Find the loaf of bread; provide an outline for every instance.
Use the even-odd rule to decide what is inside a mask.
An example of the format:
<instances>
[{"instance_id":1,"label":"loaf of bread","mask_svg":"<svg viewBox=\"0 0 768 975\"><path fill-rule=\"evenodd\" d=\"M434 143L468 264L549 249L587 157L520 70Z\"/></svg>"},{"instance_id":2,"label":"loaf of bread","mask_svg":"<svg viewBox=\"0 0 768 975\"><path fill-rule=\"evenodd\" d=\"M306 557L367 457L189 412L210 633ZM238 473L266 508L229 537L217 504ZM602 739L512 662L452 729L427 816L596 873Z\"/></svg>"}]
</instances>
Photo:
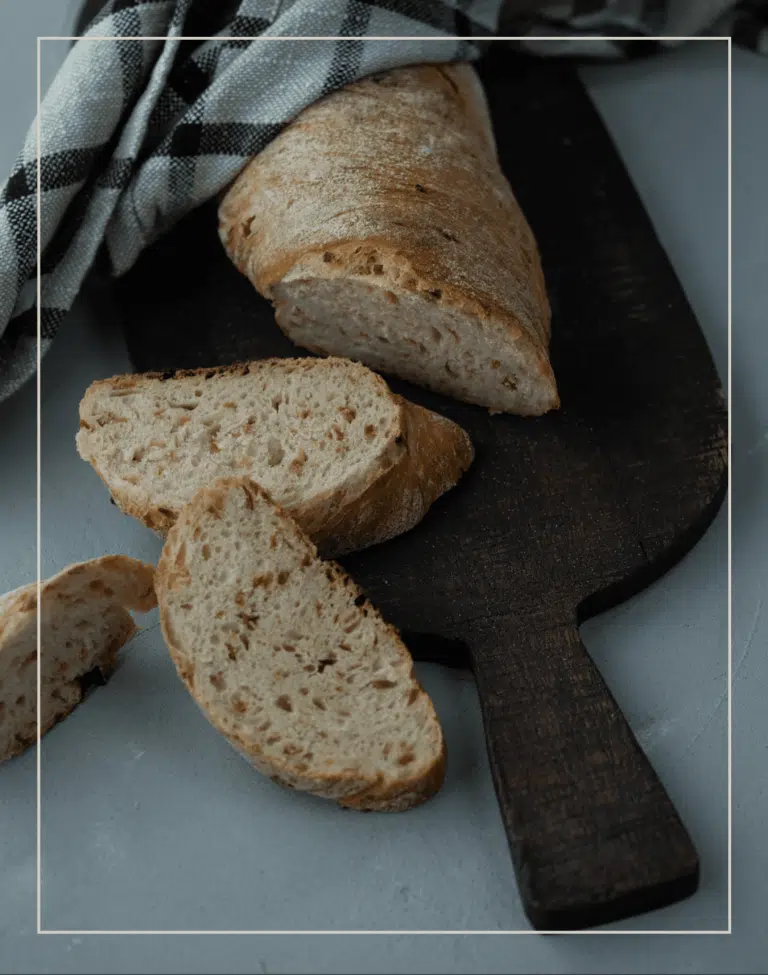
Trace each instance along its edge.
<instances>
[{"instance_id":1,"label":"loaf of bread","mask_svg":"<svg viewBox=\"0 0 768 975\"><path fill-rule=\"evenodd\" d=\"M42 584L40 605L41 635L41 731L45 733L74 709L91 683L104 681L113 670L117 652L137 629L128 610L145 612L156 606L152 566L121 555L110 555L87 562L72 565ZM37 585L28 585L0 599L0 762L21 753L37 740Z\"/></svg>"},{"instance_id":2,"label":"loaf of bread","mask_svg":"<svg viewBox=\"0 0 768 975\"><path fill-rule=\"evenodd\" d=\"M473 451L467 434L453 422L393 395L382 379L359 364L337 359L275 359L188 372L120 376L92 384L81 402L77 446L81 456L95 466L119 507L164 536L196 491L218 477L238 474L251 476L294 516L326 554L339 554L386 540L414 526L440 495L453 486L472 461Z\"/></svg>"},{"instance_id":3,"label":"loaf of bread","mask_svg":"<svg viewBox=\"0 0 768 975\"><path fill-rule=\"evenodd\" d=\"M365 79L329 95L307 108L243 170L220 205L220 237L232 260L262 294L273 301L279 326L296 344L316 352L345 356L446 394L493 410L538 416L558 406L558 395L549 359L550 311L535 239L500 168L484 93L472 66L460 65L406 67Z\"/></svg>"},{"instance_id":4,"label":"loaf of bread","mask_svg":"<svg viewBox=\"0 0 768 975\"><path fill-rule=\"evenodd\" d=\"M347 807L370 810L404 810L426 799L440 787L444 773L444 746L442 732L430 700L413 675L411 658L395 629L386 623L337 564L320 560L311 541L288 514L247 478L224 478L197 492L169 532L155 576L163 633L180 676L210 721L254 766L280 784L332 799Z\"/></svg>"}]
</instances>

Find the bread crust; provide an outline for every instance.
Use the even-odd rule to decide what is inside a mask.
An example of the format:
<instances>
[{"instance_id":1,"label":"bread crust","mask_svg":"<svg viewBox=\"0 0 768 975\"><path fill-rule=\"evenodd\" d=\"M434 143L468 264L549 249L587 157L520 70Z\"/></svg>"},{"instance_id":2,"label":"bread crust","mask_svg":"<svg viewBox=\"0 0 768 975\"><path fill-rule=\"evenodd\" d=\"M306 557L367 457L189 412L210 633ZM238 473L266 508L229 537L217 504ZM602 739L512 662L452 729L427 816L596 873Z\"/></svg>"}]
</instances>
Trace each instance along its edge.
<instances>
[{"instance_id":1,"label":"bread crust","mask_svg":"<svg viewBox=\"0 0 768 975\"><path fill-rule=\"evenodd\" d=\"M80 427L88 427L89 399L101 388L120 390L132 389L147 381L166 381L188 377L243 376L253 367L266 368L273 364L295 363L295 369L311 369L342 363L345 369L357 369L389 396L396 405L398 420L380 454L375 468L346 481L333 491L321 494L291 509L291 514L316 543L324 556L335 557L382 542L414 527L438 498L456 484L472 463L474 452L468 434L457 424L393 394L382 378L359 364L335 359L267 359L212 368L124 375L98 381L90 386L80 404ZM138 520L164 538L178 517L178 510L153 504L149 498L129 495L111 481L94 456L85 456L107 487L120 510Z\"/></svg>"},{"instance_id":2,"label":"bread crust","mask_svg":"<svg viewBox=\"0 0 768 975\"><path fill-rule=\"evenodd\" d=\"M88 671L98 669L104 681L114 672L117 652L138 630L128 610L147 612L156 605L153 581L154 571L153 566L123 555L109 555L69 566L42 584L39 592L47 610L83 614L81 619L87 619L88 612L101 612L106 604L115 609L111 633L101 652L90 664ZM0 606L0 658L25 631L32 627L36 630L38 599L36 584L29 584L12 593ZM42 715L41 734L45 733L70 714L83 698L83 689L79 682L85 671L72 660L74 671L61 679L61 685L68 693L59 695L56 710ZM27 700L22 711L4 715L4 721L15 721L17 729L10 748L0 755L0 761L19 755L37 741L36 696L34 702ZM75 608L81 605L91 610Z\"/></svg>"},{"instance_id":3,"label":"bread crust","mask_svg":"<svg viewBox=\"0 0 768 975\"><path fill-rule=\"evenodd\" d=\"M498 164L488 112L479 79L469 64L401 68L361 81L329 95L309 107L245 168L220 205L220 236L228 255L261 293L275 302L278 323L291 338L283 292L288 281L354 279L396 295L412 294L463 313L511 349L538 392L528 405L522 399L512 411L537 414L560 405L549 357L550 309L535 239ZM323 349L320 335L316 346L304 343L315 351ZM492 408L513 409L500 402Z\"/></svg>"},{"instance_id":4,"label":"bread crust","mask_svg":"<svg viewBox=\"0 0 768 975\"><path fill-rule=\"evenodd\" d=\"M170 530L155 572L155 580L162 630L170 655L183 682L211 724L258 770L280 785L337 801L341 806L364 811L402 811L424 802L438 791L444 781L446 758L445 741L441 731L441 749L434 761L418 775L388 780L381 775L367 780L342 771L331 773L317 770L311 774L297 770L291 760L263 754L258 742L243 737L232 719L207 706L196 686L196 668L172 623L168 596L175 590L183 593L192 582L187 573L179 568L179 553L185 551L185 542L194 532L201 514L222 508L228 493L239 489L274 506L285 526L302 550L313 559L319 558L317 548L309 537L286 511L276 504L266 491L248 478L223 478L200 490L182 512L177 522ZM411 679L415 690L424 693L412 670L412 659L396 628L382 620L377 610L365 599L364 606L395 639L395 651L411 664ZM365 598L361 590L337 563L327 562L327 568L334 576L332 584L347 589L351 601Z\"/></svg>"}]
</instances>

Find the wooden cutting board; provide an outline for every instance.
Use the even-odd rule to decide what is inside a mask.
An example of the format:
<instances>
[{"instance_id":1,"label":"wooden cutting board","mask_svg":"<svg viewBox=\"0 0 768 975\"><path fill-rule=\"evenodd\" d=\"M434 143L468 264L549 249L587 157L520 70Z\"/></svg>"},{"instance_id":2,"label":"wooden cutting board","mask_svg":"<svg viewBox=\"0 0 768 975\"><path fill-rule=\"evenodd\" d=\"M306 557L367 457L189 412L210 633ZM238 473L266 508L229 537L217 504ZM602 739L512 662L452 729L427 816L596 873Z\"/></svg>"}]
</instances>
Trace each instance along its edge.
<instances>
[{"instance_id":1,"label":"wooden cutting board","mask_svg":"<svg viewBox=\"0 0 768 975\"><path fill-rule=\"evenodd\" d=\"M442 499L415 530L344 562L387 618L406 630L415 655L471 667L477 680L494 780L526 912L535 927L550 930L588 927L658 907L694 893L698 880L698 856L668 797L579 638L579 622L641 590L683 556L705 531L723 499L726 485L726 413L723 394L707 345L631 182L592 104L570 66L517 59L501 49L482 65L503 166L539 241L553 308L552 356L564 408L539 420L500 416L394 381L395 390L455 420L470 433L477 452L474 466L458 487ZM214 203L198 210L151 248L116 287L125 315L128 346L138 370L195 367L298 352L274 325L271 309L226 259L217 238Z\"/></svg>"}]
</instances>

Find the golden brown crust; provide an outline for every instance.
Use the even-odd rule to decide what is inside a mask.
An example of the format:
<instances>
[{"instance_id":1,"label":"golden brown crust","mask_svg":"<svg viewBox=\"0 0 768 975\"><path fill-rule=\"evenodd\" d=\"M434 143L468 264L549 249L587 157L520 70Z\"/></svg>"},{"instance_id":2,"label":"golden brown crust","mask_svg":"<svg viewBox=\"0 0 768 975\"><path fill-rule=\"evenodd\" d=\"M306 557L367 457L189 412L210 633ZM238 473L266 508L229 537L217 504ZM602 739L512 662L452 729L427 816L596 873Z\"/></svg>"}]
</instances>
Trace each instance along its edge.
<instances>
[{"instance_id":1,"label":"golden brown crust","mask_svg":"<svg viewBox=\"0 0 768 975\"><path fill-rule=\"evenodd\" d=\"M276 290L285 279L367 277L372 284L399 293L417 294L472 317L482 327L505 336L518 350L533 378L536 374L549 409L559 404L549 357L550 311L543 273L534 237L499 167L481 86L469 65L421 65L365 79L323 98L308 108L244 169L220 206L220 235L229 256L260 292L276 302L279 322L282 301Z\"/></svg>"},{"instance_id":2,"label":"golden brown crust","mask_svg":"<svg viewBox=\"0 0 768 975\"><path fill-rule=\"evenodd\" d=\"M232 722L206 706L196 687L194 663L190 661L170 620L167 593L184 588L192 581L178 573L179 552L188 534L193 531L199 513L221 504L232 489L242 489L266 500L277 509L279 516L312 558L317 558L317 549L310 538L283 508L277 505L265 490L247 477L224 478L200 490L182 512L177 522L170 530L155 572L155 584L160 612L161 629L171 657L182 680L210 722L254 767L281 786L336 800L343 806L361 810L402 811L419 804L435 794L443 783L445 771L445 743L443 738L441 752L429 768L408 778L385 782L381 776L361 786L360 775L342 772L330 773L319 770L310 775L297 770L290 758L266 757L257 742L243 738ZM333 583L348 589L352 600L365 596L360 588L337 563L328 562L327 567L334 576ZM366 600L364 605L370 615L376 616L396 639L395 649L404 659L412 660L396 628L382 620L377 610ZM424 695L423 689L414 678L414 686Z\"/></svg>"}]
</instances>

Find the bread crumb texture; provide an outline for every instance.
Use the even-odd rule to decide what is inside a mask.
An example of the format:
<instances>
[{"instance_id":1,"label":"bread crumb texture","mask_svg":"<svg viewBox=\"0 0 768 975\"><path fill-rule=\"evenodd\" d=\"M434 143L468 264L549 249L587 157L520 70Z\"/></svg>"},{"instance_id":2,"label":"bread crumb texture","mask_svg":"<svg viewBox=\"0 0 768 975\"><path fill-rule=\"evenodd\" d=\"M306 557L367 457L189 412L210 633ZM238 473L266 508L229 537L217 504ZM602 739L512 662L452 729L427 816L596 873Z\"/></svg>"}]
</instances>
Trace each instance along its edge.
<instances>
[{"instance_id":1,"label":"bread crumb texture","mask_svg":"<svg viewBox=\"0 0 768 975\"><path fill-rule=\"evenodd\" d=\"M219 477L245 475L255 480L295 517L326 554L338 554L382 541L413 526L441 494L453 485L472 461L472 447L464 431L449 421L394 396L383 379L361 365L344 359L270 359L205 370L120 376L92 384L81 402L77 446L81 456L92 464L121 508L164 536L194 492Z\"/></svg>"},{"instance_id":2,"label":"bread crumb texture","mask_svg":"<svg viewBox=\"0 0 768 975\"><path fill-rule=\"evenodd\" d=\"M158 567L156 581L163 631L178 673L212 724L258 769L282 785L332 799L356 809L402 810L423 801L440 788L444 773L444 740L432 703L412 673L412 661L396 630L385 621L337 564L319 559L313 543L265 491L246 478L227 478L199 491L170 531Z\"/></svg>"}]
</instances>

